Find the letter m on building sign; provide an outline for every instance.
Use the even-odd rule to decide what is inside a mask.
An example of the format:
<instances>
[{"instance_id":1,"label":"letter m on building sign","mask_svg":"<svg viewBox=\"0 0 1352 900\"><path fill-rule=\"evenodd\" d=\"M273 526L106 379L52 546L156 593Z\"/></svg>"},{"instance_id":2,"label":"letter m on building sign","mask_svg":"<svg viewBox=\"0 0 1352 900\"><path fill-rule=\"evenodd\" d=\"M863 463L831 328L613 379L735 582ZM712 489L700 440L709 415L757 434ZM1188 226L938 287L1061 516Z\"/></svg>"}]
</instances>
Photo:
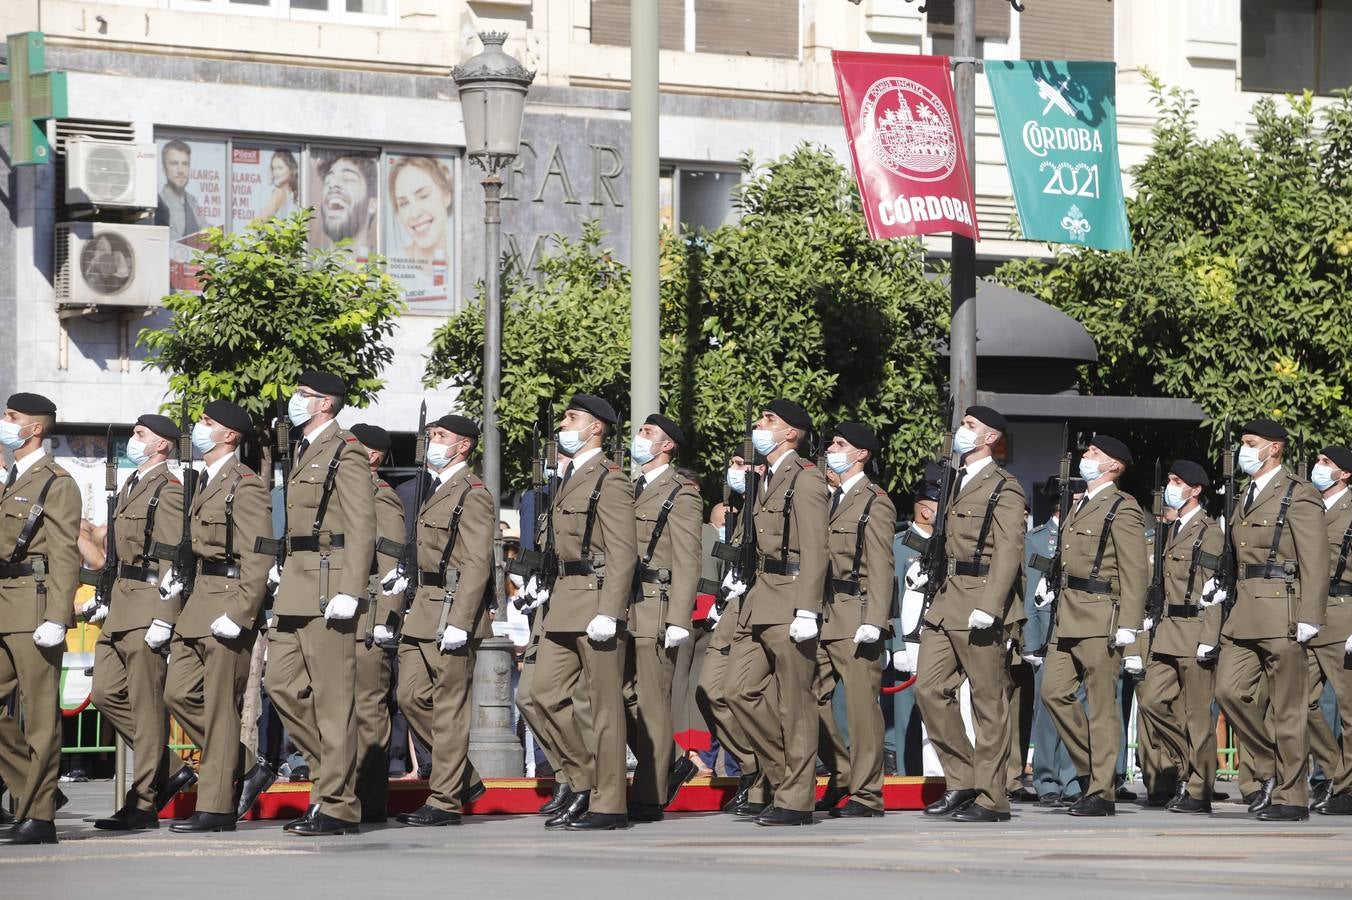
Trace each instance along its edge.
<instances>
[{"instance_id":1,"label":"letter m on building sign","mask_svg":"<svg viewBox=\"0 0 1352 900\"><path fill-rule=\"evenodd\" d=\"M974 194L959 128L948 57L834 52L832 56L848 144L870 236L878 239L950 232L978 240Z\"/></svg>"},{"instance_id":2,"label":"letter m on building sign","mask_svg":"<svg viewBox=\"0 0 1352 900\"><path fill-rule=\"evenodd\" d=\"M45 71L45 38L39 31L9 35L7 39L7 68L0 76L0 122L10 125L10 161L13 166L51 163L53 154L45 133L45 120L67 117L66 73Z\"/></svg>"}]
</instances>

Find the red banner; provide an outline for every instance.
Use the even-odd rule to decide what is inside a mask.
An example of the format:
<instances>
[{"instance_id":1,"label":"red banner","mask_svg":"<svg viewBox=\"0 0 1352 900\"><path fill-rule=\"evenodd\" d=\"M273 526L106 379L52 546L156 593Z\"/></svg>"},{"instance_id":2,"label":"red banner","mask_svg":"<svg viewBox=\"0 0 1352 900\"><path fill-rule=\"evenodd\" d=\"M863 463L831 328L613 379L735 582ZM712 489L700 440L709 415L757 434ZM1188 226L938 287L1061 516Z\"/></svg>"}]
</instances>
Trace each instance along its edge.
<instances>
[{"instance_id":1,"label":"red banner","mask_svg":"<svg viewBox=\"0 0 1352 900\"><path fill-rule=\"evenodd\" d=\"M882 54L855 52L832 52L844 123L871 238L877 239L950 232L979 240L972 187L958 124L948 57Z\"/></svg>"}]
</instances>

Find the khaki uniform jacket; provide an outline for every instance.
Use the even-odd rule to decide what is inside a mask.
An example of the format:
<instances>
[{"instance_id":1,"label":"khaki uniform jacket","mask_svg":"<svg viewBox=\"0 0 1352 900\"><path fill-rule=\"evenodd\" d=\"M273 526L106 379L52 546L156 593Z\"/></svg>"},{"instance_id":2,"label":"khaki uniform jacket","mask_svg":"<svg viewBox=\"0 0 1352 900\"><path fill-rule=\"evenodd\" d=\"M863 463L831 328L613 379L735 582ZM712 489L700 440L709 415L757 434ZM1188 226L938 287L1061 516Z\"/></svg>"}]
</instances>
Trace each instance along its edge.
<instances>
[{"instance_id":1,"label":"khaki uniform jacket","mask_svg":"<svg viewBox=\"0 0 1352 900\"><path fill-rule=\"evenodd\" d=\"M169 472L167 465L161 463L139 480L129 494L125 488L119 493L114 528L119 565L148 566L162 574L168 571L170 564L144 555L157 541L174 547L181 542L183 533L183 490L181 482ZM158 580L150 582L118 577L115 582L103 631L114 634L147 627L155 618L171 625L176 622L182 605L181 597L166 601L159 596ZM146 533L151 501L159 490L149 542Z\"/></svg>"},{"instance_id":2,"label":"khaki uniform jacket","mask_svg":"<svg viewBox=\"0 0 1352 900\"><path fill-rule=\"evenodd\" d=\"M289 539L310 537L329 466L337 451L339 466L321 530L334 535L343 535L344 547L330 552L329 598L340 592L361 599L368 589L376 532L376 520L368 459L354 435L334 424L327 427L294 464L288 484L287 532ZM274 609L278 615L301 616L321 616L320 552L289 550Z\"/></svg>"},{"instance_id":3,"label":"khaki uniform jacket","mask_svg":"<svg viewBox=\"0 0 1352 900\"><path fill-rule=\"evenodd\" d=\"M1109 510L1118 498L1122 498L1106 546L1098 577L1109 581L1111 593L1095 594L1063 587L1058 597L1053 639L1063 638L1074 639L1111 636L1117 628L1139 629L1144 618L1145 599L1150 577L1149 554L1142 512L1135 500L1110 483L1086 502L1075 504L1061 533L1063 576L1085 578L1090 576Z\"/></svg>"},{"instance_id":4,"label":"khaki uniform jacket","mask_svg":"<svg viewBox=\"0 0 1352 900\"><path fill-rule=\"evenodd\" d=\"M988 574L981 576L953 574L947 576L926 617L927 625L951 631L966 631L972 611L979 608L1007 627L1024 619L1022 580L1026 532L1024 492L1017 479L992 462L976 473L951 501L946 512L945 564L951 572L953 564L974 562L978 553L977 545L991 496L1002 478L1004 482L985 544L979 550L981 562L989 567Z\"/></svg>"},{"instance_id":5,"label":"khaki uniform jacket","mask_svg":"<svg viewBox=\"0 0 1352 900\"><path fill-rule=\"evenodd\" d=\"M1325 624L1310 642L1310 646L1323 646L1344 643L1352 632L1352 597L1330 595L1327 600ZM1337 568L1344 537L1352 523L1352 491L1346 491L1325 514L1330 556L1330 584ZM1352 551L1349 551L1349 561L1339 579L1340 583L1352 585Z\"/></svg>"},{"instance_id":6,"label":"khaki uniform jacket","mask_svg":"<svg viewBox=\"0 0 1352 900\"><path fill-rule=\"evenodd\" d=\"M793 494L788 525L788 561L799 563L799 575L793 576L760 572L743 601L740 616L744 624L756 626L789 624L799 609L815 613L821 613L828 569L828 531L829 491L822 472L791 450L780 460L777 472L770 476L770 489L759 493L757 506L753 511L758 550L763 560L780 560L782 552L788 489L792 483Z\"/></svg>"},{"instance_id":7,"label":"khaki uniform jacket","mask_svg":"<svg viewBox=\"0 0 1352 900\"><path fill-rule=\"evenodd\" d=\"M855 483L830 515L828 537L830 570L821 633L821 640L852 639L858 628L866 624L878 627L884 639L890 635L890 614L894 589L894 566L893 535L896 517L895 508L885 491L873 483L865 476ZM870 519L863 527L863 550L859 566L859 595L835 591L835 581L848 580L852 570L860 533L860 519L871 497L873 501L868 513Z\"/></svg>"},{"instance_id":8,"label":"khaki uniform jacket","mask_svg":"<svg viewBox=\"0 0 1352 900\"><path fill-rule=\"evenodd\" d=\"M1311 484L1280 468L1255 498L1246 515L1243 509L1248 486L1238 493L1232 535L1238 569L1237 598L1223 629L1224 636L1238 640L1288 637L1290 625L1287 587L1283 578L1251 579L1244 578L1246 565L1266 565L1282 500L1292 481L1295 485L1276 558L1276 566L1292 559L1299 566L1294 588L1295 622L1323 625L1328 589L1329 549L1323 500Z\"/></svg>"},{"instance_id":9,"label":"khaki uniform jacket","mask_svg":"<svg viewBox=\"0 0 1352 900\"><path fill-rule=\"evenodd\" d=\"M1178 534L1172 534L1173 524L1156 526L1170 528L1171 534L1166 543L1164 567L1164 613L1155 627L1150 649L1153 654L1182 658L1194 657L1199 644L1219 645L1221 607L1217 605L1201 611L1199 616L1177 617L1169 615L1168 606L1199 605L1203 587L1214 574L1214 569L1199 562L1196 571L1192 573L1193 550L1200 537L1202 553L1218 558L1223 546L1222 527L1200 511L1192 517ZM1191 574L1192 592L1187 593Z\"/></svg>"},{"instance_id":10,"label":"khaki uniform jacket","mask_svg":"<svg viewBox=\"0 0 1352 900\"><path fill-rule=\"evenodd\" d=\"M82 506L80 489L68 472L46 453L5 489L0 503L0 560L9 560L29 513L50 477L55 477L46 498L43 516L33 532L25 561L31 564L36 556L46 557L45 602L40 608L36 582L33 575L0 580L0 633L32 632L45 620L71 627L74 623L74 597L78 584L80 560L77 544Z\"/></svg>"},{"instance_id":11,"label":"khaki uniform jacket","mask_svg":"<svg viewBox=\"0 0 1352 900\"><path fill-rule=\"evenodd\" d=\"M406 536L403 503L391 485L373 473L372 478L374 497L377 539L384 538L402 546ZM399 564L400 558L376 552L371 570L374 585L370 602L376 603L376 616L372 625L383 625L392 631L396 631L399 616L402 611L403 593L388 596L382 593L379 586L380 579ZM360 628L358 637L364 640L366 629ZM358 614L364 620L367 610L363 607ZM365 607L365 594L361 598Z\"/></svg>"},{"instance_id":12,"label":"khaki uniform jacket","mask_svg":"<svg viewBox=\"0 0 1352 900\"><path fill-rule=\"evenodd\" d=\"M426 500L417 515L418 562L420 571L434 573L439 571L442 556L449 540L456 506L463 501L456 542L448 562L448 573L454 569L459 576L446 624L459 628L477 639L491 636L491 622L486 614L488 593L493 587L493 545L496 527L490 495L477 475L465 465ZM435 640L446 593L441 587L420 585L405 619L403 634L417 640Z\"/></svg>"},{"instance_id":13,"label":"khaki uniform jacket","mask_svg":"<svg viewBox=\"0 0 1352 900\"><path fill-rule=\"evenodd\" d=\"M243 629L255 627L260 620L266 593L267 574L275 559L271 555L254 552L256 538L272 536L270 492L260 477L241 462L233 459L224 465L208 483L196 491L192 504L192 544L195 557L204 562L228 563L226 552L227 530L226 502L233 487L232 517L234 524L232 547L242 574L239 578L199 575L176 624L176 632L183 638L203 638L209 636L211 623L223 614Z\"/></svg>"},{"instance_id":14,"label":"khaki uniform jacket","mask_svg":"<svg viewBox=\"0 0 1352 900\"><path fill-rule=\"evenodd\" d=\"M553 514L556 553L561 567L565 562L580 560L590 498L603 472L590 552L598 564L604 555L604 579L595 574L558 577L552 590L545 615L545 632L582 632L597 614L609 615L622 623L628 619L638 552L633 497L633 483L601 452L596 452L579 467L572 463L566 481L554 491Z\"/></svg>"},{"instance_id":15,"label":"khaki uniform jacket","mask_svg":"<svg viewBox=\"0 0 1352 900\"><path fill-rule=\"evenodd\" d=\"M677 473L669 464L634 500L637 548L640 557L647 552L651 537L666 501L670 496L673 505L648 565L650 569L667 569L670 573L665 608L661 602L659 584L637 582L629 630L637 637L660 638L668 624L690 630L699 579L703 568L702 525L702 502L697 486Z\"/></svg>"}]
</instances>

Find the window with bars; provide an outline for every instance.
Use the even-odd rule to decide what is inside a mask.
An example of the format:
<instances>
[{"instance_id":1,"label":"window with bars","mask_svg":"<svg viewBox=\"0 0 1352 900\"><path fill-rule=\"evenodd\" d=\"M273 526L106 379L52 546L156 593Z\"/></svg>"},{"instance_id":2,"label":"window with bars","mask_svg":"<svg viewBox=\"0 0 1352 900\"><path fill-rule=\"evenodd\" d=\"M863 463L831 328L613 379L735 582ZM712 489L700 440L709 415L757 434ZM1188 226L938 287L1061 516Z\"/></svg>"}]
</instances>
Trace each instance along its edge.
<instances>
[{"instance_id":1,"label":"window with bars","mask_svg":"<svg viewBox=\"0 0 1352 900\"><path fill-rule=\"evenodd\" d=\"M1347 50L1352 38L1352 4L1342 0L1243 0L1241 7L1241 81L1244 91L1297 93L1307 90L1323 95L1352 85L1352 54Z\"/></svg>"}]
</instances>

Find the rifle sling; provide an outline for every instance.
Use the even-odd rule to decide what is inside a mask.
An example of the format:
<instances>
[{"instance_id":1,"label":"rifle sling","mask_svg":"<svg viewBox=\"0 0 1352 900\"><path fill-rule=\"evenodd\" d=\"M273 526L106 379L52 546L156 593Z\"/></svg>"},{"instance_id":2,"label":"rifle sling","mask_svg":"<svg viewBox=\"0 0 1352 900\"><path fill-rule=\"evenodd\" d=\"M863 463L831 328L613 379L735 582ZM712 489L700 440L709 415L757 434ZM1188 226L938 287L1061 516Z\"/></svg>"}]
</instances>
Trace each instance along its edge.
<instances>
[{"instance_id":1,"label":"rifle sling","mask_svg":"<svg viewBox=\"0 0 1352 900\"><path fill-rule=\"evenodd\" d=\"M29 513L22 527L13 550L8 559L8 564L13 565L19 563L25 558L35 532L43 517L46 503L51 487L56 479L56 473L51 473L44 484L35 503L30 506Z\"/></svg>"}]
</instances>

